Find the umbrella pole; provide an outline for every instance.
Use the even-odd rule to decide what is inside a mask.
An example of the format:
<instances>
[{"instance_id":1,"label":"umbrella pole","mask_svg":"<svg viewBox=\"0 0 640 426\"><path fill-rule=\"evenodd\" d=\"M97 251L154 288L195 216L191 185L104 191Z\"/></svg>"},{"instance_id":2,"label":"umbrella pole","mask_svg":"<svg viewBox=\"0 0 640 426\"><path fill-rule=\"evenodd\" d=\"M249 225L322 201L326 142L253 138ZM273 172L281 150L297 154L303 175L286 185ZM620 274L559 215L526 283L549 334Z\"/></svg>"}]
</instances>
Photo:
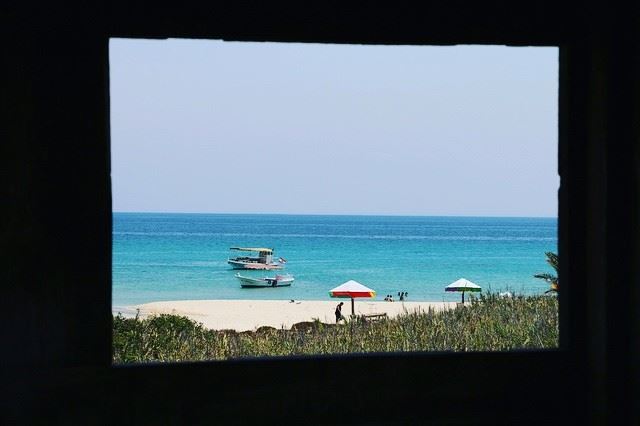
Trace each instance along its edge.
<instances>
[{"instance_id":1,"label":"umbrella pole","mask_svg":"<svg viewBox=\"0 0 640 426\"><path fill-rule=\"evenodd\" d=\"M462 292L462 302L464 305L464 296L465 292L463 290Z\"/></svg>"},{"instance_id":2,"label":"umbrella pole","mask_svg":"<svg viewBox=\"0 0 640 426\"><path fill-rule=\"evenodd\" d=\"M353 316L355 316L354 305L354 298L351 298L352 315Z\"/></svg>"}]
</instances>

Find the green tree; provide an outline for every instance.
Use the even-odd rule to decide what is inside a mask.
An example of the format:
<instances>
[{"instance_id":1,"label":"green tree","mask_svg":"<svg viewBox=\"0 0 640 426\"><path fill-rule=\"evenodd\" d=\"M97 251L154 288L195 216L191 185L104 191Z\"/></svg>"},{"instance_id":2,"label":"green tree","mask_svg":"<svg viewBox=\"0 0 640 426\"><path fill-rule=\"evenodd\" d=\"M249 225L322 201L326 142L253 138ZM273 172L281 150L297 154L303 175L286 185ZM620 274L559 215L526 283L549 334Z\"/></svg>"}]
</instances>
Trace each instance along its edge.
<instances>
[{"instance_id":1,"label":"green tree","mask_svg":"<svg viewBox=\"0 0 640 426\"><path fill-rule=\"evenodd\" d=\"M556 275L548 273L535 274L534 277L544 280L550 284L550 289L545 292L546 293L559 291L558 268L559 266L558 255L552 252L546 252L545 254L547 258L546 260L549 265L554 269Z\"/></svg>"}]
</instances>

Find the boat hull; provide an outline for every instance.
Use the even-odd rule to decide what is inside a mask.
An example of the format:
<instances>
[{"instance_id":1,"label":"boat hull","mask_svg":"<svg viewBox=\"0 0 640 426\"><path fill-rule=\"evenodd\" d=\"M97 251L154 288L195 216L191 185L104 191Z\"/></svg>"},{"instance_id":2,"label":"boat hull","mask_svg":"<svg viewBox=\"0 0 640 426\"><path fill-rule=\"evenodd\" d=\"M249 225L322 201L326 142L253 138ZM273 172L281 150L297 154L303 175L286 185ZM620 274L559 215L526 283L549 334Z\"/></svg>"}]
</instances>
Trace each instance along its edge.
<instances>
[{"instance_id":1,"label":"boat hull","mask_svg":"<svg viewBox=\"0 0 640 426\"><path fill-rule=\"evenodd\" d=\"M268 264L256 262L250 262L242 261L231 259L229 259L228 262L232 267L233 269L246 270L273 270L282 269L283 267L282 265L274 263Z\"/></svg>"},{"instance_id":2,"label":"boat hull","mask_svg":"<svg viewBox=\"0 0 640 426\"><path fill-rule=\"evenodd\" d=\"M240 282L242 288L261 288L280 287L284 287L291 286L294 280L294 278L290 276L276 277L271 278L267 277L263 278L254 278L246 277L236 274L236 277Z\"/></svg>"}]
</instances>

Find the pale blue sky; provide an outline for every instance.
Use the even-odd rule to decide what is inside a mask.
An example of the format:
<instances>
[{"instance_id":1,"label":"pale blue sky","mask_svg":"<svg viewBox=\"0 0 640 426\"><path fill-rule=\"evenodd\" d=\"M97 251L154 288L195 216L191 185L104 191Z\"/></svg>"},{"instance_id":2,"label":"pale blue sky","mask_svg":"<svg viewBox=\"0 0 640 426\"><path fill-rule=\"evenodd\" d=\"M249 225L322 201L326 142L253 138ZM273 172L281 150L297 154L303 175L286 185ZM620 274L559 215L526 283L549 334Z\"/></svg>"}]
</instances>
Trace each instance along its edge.
<instances>
[{"instance_id":1,"label":"pale blue sky","mask_svg":"<svg viewBox=\"0 0 640 426\"><path fill-rule=\"evenodd\" d=\"M486 46L374 46L227 42L203 40L110 40L111 139L113 211L166 212L524 216L557 216L557 153L558 48Z\"/></svg>"}]
</instances>

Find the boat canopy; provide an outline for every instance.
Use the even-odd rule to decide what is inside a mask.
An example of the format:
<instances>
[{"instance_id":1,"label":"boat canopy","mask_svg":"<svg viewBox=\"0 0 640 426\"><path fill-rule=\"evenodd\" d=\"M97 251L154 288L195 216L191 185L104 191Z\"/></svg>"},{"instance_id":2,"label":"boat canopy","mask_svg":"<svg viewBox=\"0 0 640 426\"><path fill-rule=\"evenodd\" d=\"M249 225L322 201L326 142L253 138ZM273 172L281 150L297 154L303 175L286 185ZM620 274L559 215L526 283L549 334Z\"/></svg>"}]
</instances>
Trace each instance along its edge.
<instances>
[{"instance_id":1,"label":"boat canopy","mask_svg":"<svg viewBox=\"0 0 640 426\"><path fill-rule=\"evenodd\" d=\"M232 247L229 249L233 250L244 251L254 252L258 252L270 254L273 253L273 249L269 248L262 248L242 247Z\"/></svg>"}]
</instances>

